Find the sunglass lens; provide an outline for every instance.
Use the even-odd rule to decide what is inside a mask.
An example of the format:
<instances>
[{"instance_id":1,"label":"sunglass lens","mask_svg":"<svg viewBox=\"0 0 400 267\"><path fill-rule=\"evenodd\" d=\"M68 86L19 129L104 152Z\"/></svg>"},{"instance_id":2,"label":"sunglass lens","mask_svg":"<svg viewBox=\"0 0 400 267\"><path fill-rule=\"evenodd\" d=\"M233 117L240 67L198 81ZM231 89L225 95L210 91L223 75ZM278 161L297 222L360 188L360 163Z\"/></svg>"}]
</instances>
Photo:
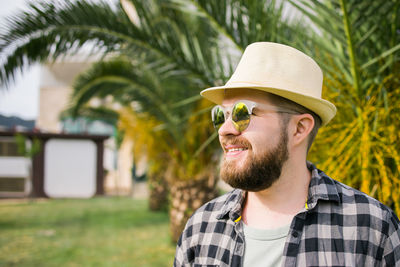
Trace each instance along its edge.
<instances>
[{"instance_id":1,"label":"sunglass lens","mask_svg":"<svg viewBox=\"0 0 400 267\"><path fill-rule=\"evenodd\" d=\"M248 126L250 121L250 116L248 106L247 108L246 104L240 102L236 104L235 105L232 111L232 120L234 125L237 130L241 132L245 130Z\"/></svg>"},{"instance_id":2,"label":"sunglass lens","mask_svg":"<svg viewBox=\"0 0 400 267\"><path fill-rule=\"evenodd\" d=\"M224 112L221 107L217 106L212 110L213 114L212 115L214 127L218 130L224 122L225 120Z\"/></svg>"}]
</instances>

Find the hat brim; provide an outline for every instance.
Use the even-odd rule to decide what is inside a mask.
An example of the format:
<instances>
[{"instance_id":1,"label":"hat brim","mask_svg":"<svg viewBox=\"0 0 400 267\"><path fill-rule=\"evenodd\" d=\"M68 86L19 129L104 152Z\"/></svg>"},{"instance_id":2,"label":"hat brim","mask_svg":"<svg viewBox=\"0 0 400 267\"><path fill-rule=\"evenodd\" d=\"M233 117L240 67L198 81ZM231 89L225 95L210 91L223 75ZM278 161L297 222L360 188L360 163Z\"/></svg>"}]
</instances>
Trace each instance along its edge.
<instances>
[{"instance_id":1,"label":"hat brim","mask_svg":"<svg viewBox=\"0 0 400 267\"><path fill-rule=\"evenodd\" d=\"M274 94L283 97L301 105L316 113L320 117L322 122L321 126L325 125L334 117L336 113L336 106L329 101L302 94L294 93L294 92L279 88L254 86L254 84L247 84L243 83L243 84L232 86L223 86L207 88L200 93L203 97L217 104L221 104L224 99L224 91L229 89L230 90L245 88L259 90Z\"/></svg>"}]
</instances>

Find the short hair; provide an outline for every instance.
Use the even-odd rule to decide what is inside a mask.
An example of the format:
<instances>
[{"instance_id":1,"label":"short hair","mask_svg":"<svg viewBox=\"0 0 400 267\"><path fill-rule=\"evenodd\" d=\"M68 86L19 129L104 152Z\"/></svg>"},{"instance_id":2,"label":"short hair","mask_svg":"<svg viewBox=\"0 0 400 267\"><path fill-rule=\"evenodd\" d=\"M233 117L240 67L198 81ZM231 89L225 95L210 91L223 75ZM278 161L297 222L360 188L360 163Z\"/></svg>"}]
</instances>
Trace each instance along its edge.
<instances>
[{"instance_id":1,"label":"short hair","mask_svg":"<svg viewBox=\"0 0 400 267\"><path fill-rule=\"evenodd\" d=\"M322 121L320 117L314 112L303 106L283 97L270 93L268 93L269 96L271 101L275 106L290 110L300 114L309 114L313 117L314 121L314 126L310 133L309 132L308 141L307 152L308 152L317 134L320 127L321 127ZM279 113L283 116L283 120L286 125L290 114L284 113Z\"/></svg>"}]
</instances>

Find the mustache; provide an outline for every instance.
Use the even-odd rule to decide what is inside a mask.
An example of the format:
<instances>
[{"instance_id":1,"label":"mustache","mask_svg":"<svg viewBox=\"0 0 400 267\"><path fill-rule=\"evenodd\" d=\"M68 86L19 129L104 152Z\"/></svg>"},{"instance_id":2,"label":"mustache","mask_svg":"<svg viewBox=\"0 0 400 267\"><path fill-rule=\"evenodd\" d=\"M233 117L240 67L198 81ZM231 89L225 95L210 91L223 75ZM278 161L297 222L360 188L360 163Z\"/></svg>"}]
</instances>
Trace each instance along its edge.
<instances>
[{"instance_id":1,"label":"mustache","mask_svg":"<svg viewBox=\"0 0 400 267\"><path fill-rule=\"evenodd\" d=\"M240 137L231 136L227 136L225 137L224 137L220 140L223 147L225 147L228 145L235 145L244 147L248 148L252 147L251 146L250 142L246 139L242 137L238 136Z\"/></svg>"}]
</instances>

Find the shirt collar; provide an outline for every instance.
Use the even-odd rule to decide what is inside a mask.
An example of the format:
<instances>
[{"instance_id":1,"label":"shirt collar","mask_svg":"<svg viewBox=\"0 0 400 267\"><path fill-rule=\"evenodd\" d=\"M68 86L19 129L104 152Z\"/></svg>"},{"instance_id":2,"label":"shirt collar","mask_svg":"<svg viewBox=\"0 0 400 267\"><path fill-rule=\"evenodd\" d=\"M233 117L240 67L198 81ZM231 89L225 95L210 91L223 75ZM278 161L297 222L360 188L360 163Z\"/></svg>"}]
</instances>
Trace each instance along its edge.
<instances>
[{"instance_id":1,"label":"shirt collar","mask_svg":"<svg viewBox=\"0 0 400 267\"><path fill-rule=\"evenodd\" d=\"M241 215L242 207L242 205L244 201L246 192L242 190L238 189L234 189L232 192L228 193L228 194L222 208L220 213L217 215L217 219L222 219L227 217L228 216L232 221L236 221Z\"/></svg>"},{"instance_id":2,"label":"shirt collar","mask_svg":"<svg viewBox=\"0 0 400 267\"><path fill-rule=\"evenodd\" d=\"M314 208L319 200L332 201L340 203L341 199L338 192L336 184L337 182L328 176L322 171L316 168L316 166L310 162L307 162L307 166L311 173L311 178L309 188L307 204L308 204L308 209Z\"/></svg>"},{"instance_id":3,"label":"shirt collar","mask_svg":"<svg viewBox=\"0 0 400 267\"><path fill-rule=\"evenodd\" d=\"M307 162L307 167L311 172L311 178L308 193L307 205L309 210L313 209L317 204L319 200L332 201L340 203L341 199L337 190L336 183L333 179L328 176L322 171L316 168L316 166L310 162ZM231 220L235 221L241 216L242 206L246 194L244 190L236 189L229 193L222 208L220 213L217 215L217 219L221 219L229 217Z\"/></svg>"}]
</instances>

